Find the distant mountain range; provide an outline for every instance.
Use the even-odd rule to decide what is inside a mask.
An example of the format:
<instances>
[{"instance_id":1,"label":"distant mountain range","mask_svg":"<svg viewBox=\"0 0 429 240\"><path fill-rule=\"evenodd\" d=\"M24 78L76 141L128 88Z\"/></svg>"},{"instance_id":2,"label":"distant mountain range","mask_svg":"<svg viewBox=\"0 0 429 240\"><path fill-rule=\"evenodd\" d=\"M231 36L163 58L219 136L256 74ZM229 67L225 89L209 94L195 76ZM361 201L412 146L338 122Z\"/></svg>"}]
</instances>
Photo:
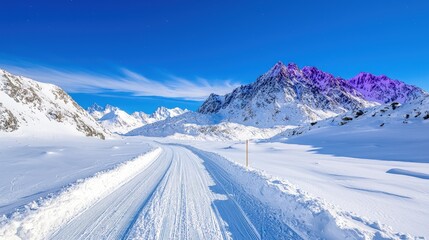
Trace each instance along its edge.
<instances>
[{"instance_id":1,"label":"distant mountain range","mask_svg":"<svg viewBox=\"0 0 429 240\"><path fill-rule=\"evenodd\" d=\"M63 90L55 85L38 82L25 77L17 76L0 69L0 132L7 132L24 136L28 136L49 137L61 135L83 135L100 138L104 139L108 134L102 127Z\"/></svg>"},{"instance_id":2,"label":"distant mountain range","mask_svg":"<svg viewBox=\"0 0 429 240\"><path fill-rule=\"evenodd\" d=\"M86 110L106 129L114 133L124 134L136 128L172 117L178 116L188 111L187 109L183 109L177 108L170 109L163 107L159 107L153 114L149 114L142 112L135 112L130 115L124 111L119 108L107 104L104 108L96 104L94 104Z\"/></svg>"},{"instance_id":3,"label":"distant mountain range","mask_svg":"<svg viewBox=\"0 0 429 240\"><path fill-rule=\"evenodd\" d=\"M361 73L349 80L343 79L324 72L314 67L305 67L300 69L294 64L285 65L279 61L269 71L257 78L256 82L236 88L231 93L221 96L212 93L196 112L191 112L135 129L127 134L132 135L138 135L183 138L229 139L262 138L273 136L281 132L282 128L277 126L288 126L286 132L293 132L292 128L303 126L311 126L310 123L348 113L358 112L363 109L368 109L393 102L414 104L420 99L426 99L429 94L419 88L384 76L377 76L367 73ZM383 116L389 118L388 114Z\"/></svg>"},{"instance_id":4,"label":"distant mountain range","mask_svg":"<svg viewBox=\"0 0 429 240\"><path fill-rule=\"evenodd\" d=\"M57 86L37 82L27 78L15 76L5 71L0 70L0 132L15 132L41 134L60 132L78 133L103 138L111 132L120 134L164 137L171 136L179 138L220 139L268 138L281 133L288 136L291 128L301 129L308 127L313 130L316 121L318 127L326 125L324 119L332 118L334 125L344 125L348 123L343 117L380 108L379 112L388 111L384 107L404 105L421 113L426 121L429 94L417 87L383 76L375 76L369 73L361 73L351 79L347 80L322 71L314 67L305 67L301 69L293 63L286 65L279 61L271 69L261 76L253 83L236 88L232 92L222 96L212 93L196 112L176 108L170 109L161 107L151 114L140 112L129 114L119 108L109 105L102 107L95 104L85 111L67 94ZM377 119L383 122L389 122L388 117L393 121L407 121L403 116L399 117L395 114L382 114ZM407 116L418 114L407 110Z\"/></svg>"}]
</instances>

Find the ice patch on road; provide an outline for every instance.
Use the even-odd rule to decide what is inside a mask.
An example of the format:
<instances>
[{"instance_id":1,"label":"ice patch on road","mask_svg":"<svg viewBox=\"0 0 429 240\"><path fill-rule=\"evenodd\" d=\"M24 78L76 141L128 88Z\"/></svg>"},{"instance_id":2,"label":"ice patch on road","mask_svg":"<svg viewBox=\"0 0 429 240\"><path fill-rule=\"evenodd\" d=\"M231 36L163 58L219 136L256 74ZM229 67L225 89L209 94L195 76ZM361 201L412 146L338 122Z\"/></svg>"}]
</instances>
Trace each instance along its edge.
<instances>
[{"instance_id":1,"label":"ice patch on road","mask_svg":"<svg viewBox=\"0 0 429 240\"><path fill-rule=\"evenodd\" d=\"M107 196L118 188L132 179L142 170L151 164L162 152L162 148L157 148L152 151L121 164L111 170L99 172L92 177L80 180L53 196L30 203L23 208L17 211L8 217L4 216L0 217L0 239L47 239L51 233L93 205L93 204Z\"/></svg>"}]
</instances>

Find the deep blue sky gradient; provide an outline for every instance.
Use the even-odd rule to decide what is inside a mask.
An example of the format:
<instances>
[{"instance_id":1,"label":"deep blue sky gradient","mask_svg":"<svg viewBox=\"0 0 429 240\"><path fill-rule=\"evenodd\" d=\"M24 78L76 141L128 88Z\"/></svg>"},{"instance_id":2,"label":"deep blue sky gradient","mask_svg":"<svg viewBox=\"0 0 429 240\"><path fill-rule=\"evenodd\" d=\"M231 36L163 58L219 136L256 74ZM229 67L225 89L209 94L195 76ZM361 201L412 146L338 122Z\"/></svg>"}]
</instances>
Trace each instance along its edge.
<instances>
[{"instance_id":1,"label":"deep blue sky gradient","mask_svg":"<svg viewBox=\"0 0 429 240\"><path fill-rule=\"evenodd\" d=\"M166 1L161 0L153 1L64 1L60 0L42 1L2 1L0 19L0 64L21 66L29 63L54 68L95 72L105 74L116 74L122 67L154 79L161 79L169 74L189 79L200 77L214 81L229 79L242 83L250 83L279 60L297 63L300 67L310 65L344 78L349 78L362 71L383 74L429 90L429 0L402 1L398 0L328 1ZM116 105L128 111L141 110L151 112L159 105L187 107L194 111L200 103L189 101L151 97L134 97L130 94L108 92L92 94L72 94L85 108L93 102Z\"/></svg>"}]
</instances>

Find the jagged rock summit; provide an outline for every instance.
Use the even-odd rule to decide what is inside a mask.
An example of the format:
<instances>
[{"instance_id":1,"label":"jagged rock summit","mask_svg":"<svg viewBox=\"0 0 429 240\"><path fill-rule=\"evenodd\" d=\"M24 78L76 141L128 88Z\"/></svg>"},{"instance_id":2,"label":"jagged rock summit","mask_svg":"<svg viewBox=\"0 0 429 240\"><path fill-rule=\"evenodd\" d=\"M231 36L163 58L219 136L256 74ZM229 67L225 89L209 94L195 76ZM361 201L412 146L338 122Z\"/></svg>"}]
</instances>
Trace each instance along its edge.
<instances>
[{"instance_id":1,"label":"jagged rock summit","mask_svg":"<svg viewBox=\"0 0 429 240\"><path fill-rule=\"evenodd\" d=\"M364 96L366 100L375 101L381 103L387 103L394 102L403 103L415 100L428 95L425 91L415 86L406 84L400 81L391 79L385 75L377 76L370 73L365 73L363 72L350 79L348 83L352 86Z\"/></svg>"},{"instance_id":2,"label":"jagged rock summit","mask_svg":"<svg viewBox=\"0 0 429 240\"><path fill-rule=\"evenodd\" d=\"M396 80L392 80L385 76L378 77L368 74L360 74L350 80L346 80L320 70L315 67L304 67L300 69L295 63L284 64L278 61L269 71L262 75L253 83L236 88L231 93L221 96L212 93L197 111L203 114L216 114L228 121L249 125L263 127L269 127L277 125L296 125L335 116L345 112L395 101L403 103L428 94L421 89Z\"/></svg>"},{"instance_id":3,"label":"jagged rock summit","mask_svg":"<svg viewBox=\"0 0 429 240\"><path fill-rule=\"evenodd\" d=\"M206 114L219 114L227 121L242 123L242 124L263 127L270 127L276 125L298 125L304 122L313 121L334 116L341 113L354 109L368 107L375 104L365 100L361 94L356 91L350 91L349 86L341 80L334 77L315 68L309 68L299 69L297 65L291 63L285 66L282 62L278 62L267 72L261 76L253 83L236 88L230 93L223 96L212 94L202 105L198 110L199 113Z\"/></svg>"}]
</instances>

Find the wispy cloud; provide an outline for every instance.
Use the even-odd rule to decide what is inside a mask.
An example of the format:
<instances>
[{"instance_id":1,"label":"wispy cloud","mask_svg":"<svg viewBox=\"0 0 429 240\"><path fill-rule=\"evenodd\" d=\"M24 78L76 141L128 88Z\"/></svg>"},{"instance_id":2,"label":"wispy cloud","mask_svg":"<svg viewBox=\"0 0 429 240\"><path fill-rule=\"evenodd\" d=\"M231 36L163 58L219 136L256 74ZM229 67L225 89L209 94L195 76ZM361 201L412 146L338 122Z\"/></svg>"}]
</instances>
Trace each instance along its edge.
<instances>
[{"instance_id":1,"label":"wispy cloud","mask_svg":"<svg viewBox=\"0 0 429 240\"><path fill-rule=\"evenodd\" d=\"M78 71L60 70L43 66L36 66L24 67L8 65L4 66L7 71L43 82L51 83L59 86L68 92L73 93L95 93L118 92L124 92L129 93L135 96L154 96L198 101L203 100L211 93L224 94L229 92L240 85L238 82L234 82L230 80L220 80L212 81L202 78L197 78L192 80L178 77L173 75L169 75L161 81L148 78L138 73L125 69L121 69L120 74L116 75L103 74L86 71Z\"/></svg>"}]
</instances>

